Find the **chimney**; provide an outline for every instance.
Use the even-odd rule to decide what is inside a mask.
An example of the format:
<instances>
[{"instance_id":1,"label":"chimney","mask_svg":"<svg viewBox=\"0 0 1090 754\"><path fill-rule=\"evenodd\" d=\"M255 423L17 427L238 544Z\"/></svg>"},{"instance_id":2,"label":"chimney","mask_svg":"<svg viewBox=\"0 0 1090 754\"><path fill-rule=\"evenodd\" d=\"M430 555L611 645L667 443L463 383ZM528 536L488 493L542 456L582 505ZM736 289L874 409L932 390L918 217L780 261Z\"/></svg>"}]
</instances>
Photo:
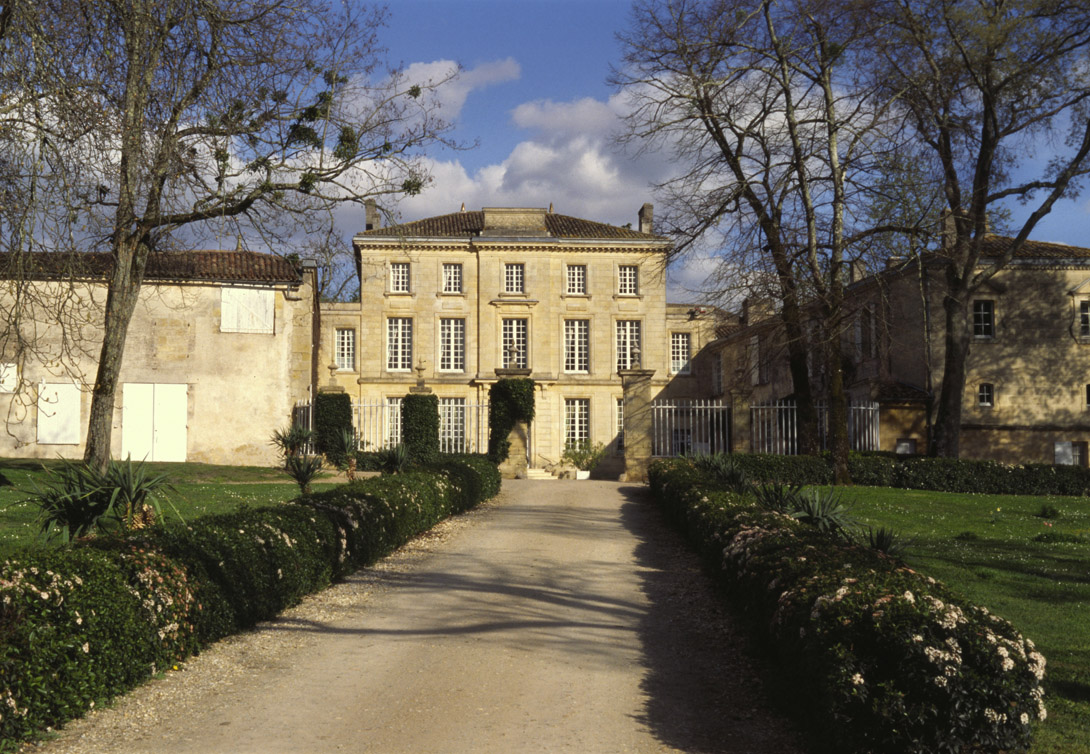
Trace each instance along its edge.
<instances>
[{"instance_id":1,"label":"chimney","mask_svg":"<svg viewBox=\"0 0 1090 754\"><path fill-rule=\"evenodd\" d=\"M775 309L773 299L765 297L746 297L742 303L742 325L751 325L775 316Z\"/></svg>"},{"instance_id":2,"label":"chimney","mask_svg":"<svg viewBox=\"0 0 1090 754\"><path fill-rule=\"evenodd\" d=\"M369 231L381 227L381 217L374 199L367 199L365 202L365 231Z\"/></svg>"},{"instance_id":3,"label":"chimney","mask_svg":"<svg viewBox=\"0 0 1090 754\"><path fill-rule=\"evenodd\" d=\"M638 228L640 233L653 234L653 205L650 203L644 203L638 212Z\"/></svg>"}]
</instances>

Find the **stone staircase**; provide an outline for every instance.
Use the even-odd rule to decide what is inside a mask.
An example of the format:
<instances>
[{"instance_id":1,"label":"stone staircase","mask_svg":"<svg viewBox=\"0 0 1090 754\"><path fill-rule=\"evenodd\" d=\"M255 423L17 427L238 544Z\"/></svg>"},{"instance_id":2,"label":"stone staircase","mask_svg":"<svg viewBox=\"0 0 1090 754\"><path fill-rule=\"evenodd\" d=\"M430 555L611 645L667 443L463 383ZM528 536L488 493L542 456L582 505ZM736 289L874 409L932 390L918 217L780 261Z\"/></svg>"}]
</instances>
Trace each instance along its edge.
<instances>
[{"instance_id":1,"label":"stone staircase","mask_svg":"<svg viewBox=\"0 0 1090 754\"><path fill-rule=\"evenodd\" d=\"M531 468L527 468L527 479L534 480L554 480L557 478L543 469Z\"/></svg>"}]
</instances>

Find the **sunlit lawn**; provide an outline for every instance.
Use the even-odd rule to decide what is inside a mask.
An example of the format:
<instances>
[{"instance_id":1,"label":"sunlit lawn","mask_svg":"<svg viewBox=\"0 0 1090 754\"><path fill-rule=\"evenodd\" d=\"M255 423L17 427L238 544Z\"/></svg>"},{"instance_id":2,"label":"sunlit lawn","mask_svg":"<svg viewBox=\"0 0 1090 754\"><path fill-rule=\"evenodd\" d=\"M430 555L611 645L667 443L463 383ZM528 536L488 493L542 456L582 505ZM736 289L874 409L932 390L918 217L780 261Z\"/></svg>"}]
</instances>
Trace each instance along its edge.
<instances>
[{"instance_id":1,"label":"sunlit lawn","mask_svg":"<svg viewBox=\"0 0 1090 754\"><path fill-rule=\"evenodd\" d=\"M148 464L156 473L169 473L175 489L168 498L183 519L188 520L199 516L230 511L246 506L252 507L289 501L298 496L298 488L282 470L260 467L233 467L202 464ZM42 470L42 460L0 459L0 473L8 482L0 487L0 557L6 557L19 548L38 544L37 508L27 499L34 493L35 485L44 486L49 480L48 474ZM317 490L332 486L333 482L316 482L312 488ZM162 506L169 517L175 516L169 506ZM57 462L47 461L50 467Z\"/></svg>"},{"instance_id":2,"label":"sunlit lawn","mask_svg":"<svg viewBox=\"0 0 1090 754\"><path fill-rule=\"evenodd\" d=\"M913 567L945 582L970 600L1004 616L1036 643L1048 661L1046 692L1049 719L1037 728L1032 754L1090 753L1090 498L972 495L860 487L845 490L845 498L854 501L854 517L866 524L892 526L913 541L906 549L905 559ZM1033 539L1044 532L1082 538L1081 542L1038 542ZM1060 510L1060 516L1049 520L1037 515L1045 504Z\"/></svg>"}]
</instances>

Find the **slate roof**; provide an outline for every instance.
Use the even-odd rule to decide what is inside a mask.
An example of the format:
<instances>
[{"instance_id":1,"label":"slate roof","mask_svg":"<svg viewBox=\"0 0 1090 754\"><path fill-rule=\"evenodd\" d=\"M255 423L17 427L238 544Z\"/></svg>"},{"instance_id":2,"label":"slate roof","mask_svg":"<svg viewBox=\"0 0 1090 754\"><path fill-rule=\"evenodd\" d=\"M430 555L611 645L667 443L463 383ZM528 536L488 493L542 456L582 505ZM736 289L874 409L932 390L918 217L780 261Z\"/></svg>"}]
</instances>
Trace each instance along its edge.
<instances>
[{"instance_id":1,"label":"slate roof","mask_svg":"<svg viewBox=\"0 0 1090 754\"><path fill-rule=\"evenodd\" d=\"M149 257L144 281L215 281L249 283L297 283L302 281L301 272L291 261L279 256L254 252L206 250L202 251L172 251L154 252ZM50 253L37 252L14 256L8 253L0 254L0 278L12 279L18 277L34 279L49 278L99 278L107 276L113 265L112 255L105 253ZM22 271L17 273L13 266L22 265Z\"/></svg>"},{"instance_id":2,"label":"slate roof","mask_svg":"<svg viewBox=\"0 0 1090 754\"><path fill-rule=\"evenodd\" d=\"M425 238L466 238L480 236L484 228L484 211L464 211L419 220L388 227L369 230L358 235L366 237L380 237L399 236ZM551 237L566 239L651 240L664 240L659 236L643 233L631 229L548 212L544 215L546 230Z\"/></svg>"}]
</instances>

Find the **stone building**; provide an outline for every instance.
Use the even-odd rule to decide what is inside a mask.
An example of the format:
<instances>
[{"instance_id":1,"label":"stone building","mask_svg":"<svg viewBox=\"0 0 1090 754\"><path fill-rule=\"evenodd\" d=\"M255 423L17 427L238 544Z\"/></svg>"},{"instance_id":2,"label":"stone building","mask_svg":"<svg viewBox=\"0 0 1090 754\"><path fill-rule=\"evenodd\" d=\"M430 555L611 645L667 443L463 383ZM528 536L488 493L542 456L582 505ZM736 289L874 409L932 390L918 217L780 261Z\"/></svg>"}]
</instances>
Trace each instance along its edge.
<instances>
[{"instance_id":1,"label":"stone building","mask_svg":"<svg viewBox=\"0 0 1090 754\"><path fill-rule=\"evenodd\" d=\"M477 425L474 407L487 403L489 387L502 376L527 376L536 383L536 416L528 442L531 467L558 463L566 445L590 441L620 449L623 412L621 371L636 368L653 371L653 390L663 397L704 394L692 367L693 357L710 337L709 318L692 307L666 304L665 265L669 241L653 233L651 204L638 212L636 229L618 227L532 208L487 208L453 213L381 229L371 213L368 228L353 239L361 284L360 303L323 306L321 344L322 390L346 391L360 407L357 421L365 448L387 445L398 441L397 402L420 381L440 399L442 443L449 449L481 450L488 429Z\"/></svg>"},{"instance_id":2,"label":"stone building","mask_svg":"<svg viewBox=\"0 0 1090 754\"><path fill-rule=\"evenodd\" d=\"M979 292L972 303L972 341L962 402L961 455L965 458L990 459L1010 463L1074 463L1086 466L1090 425L1090 249L1028 240L1010 263ZM849 308L840 335L846 360L846 381L850 398L857 403L872 401L879 405L879 449L904 453L925 452L934 409L933 398L941 387L944 359L943 269L941 260L926 256L922 265L893 259L882 272L853 282L848 289ZM718 361L725 376L725 392L734 402L736 449L747 449L753 435L750 406L791 397L792 390L781 326L772 308L750 301L727 336L712 344L708 358ZM989 235L980 265L990 265L1005 249L1012 239ZM814 358L811 374L819 393L825 388L819 360Z\"/></svg>"},{"instance_id":3,"label":"stone building","mask_svg":"<svg viewBox=\"0 0 1090 754\"><path fill-rule=\"evenodd\" d=\"M112 440L113 458L241 464L271 464L277 456L269 436L289 423L294 403L308 398L318 372L314 344L318 326L315 269L290 263L281 257L246 252L198 251L153 253L128 334L116 400ZM0 302L6 321L0 370L0 408L6 424L0 438L0 456L82 458L91 397L101 343L107 255L32 254L2 260L7 274L0 284ZM16 260L24 267L17 276L10 268Z\"/></svg>"}]
</instances>

